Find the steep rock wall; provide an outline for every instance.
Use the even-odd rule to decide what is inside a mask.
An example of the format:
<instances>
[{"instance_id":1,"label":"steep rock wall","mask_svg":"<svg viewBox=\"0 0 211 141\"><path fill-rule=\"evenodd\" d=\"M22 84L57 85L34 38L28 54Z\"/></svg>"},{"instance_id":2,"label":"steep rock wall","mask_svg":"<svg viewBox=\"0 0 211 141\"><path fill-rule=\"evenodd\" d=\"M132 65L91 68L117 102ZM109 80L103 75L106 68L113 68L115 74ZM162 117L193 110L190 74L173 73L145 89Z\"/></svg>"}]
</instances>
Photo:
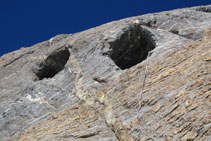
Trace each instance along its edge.
<instances>
[{"instance_id":1,"label":"steep rock wall","mask_svg":"<svg viewBox=\"0 0 211 141\"><path fill-rule=\"evenodd\" d=\"M210 115L211 73L211 39L211 29L210 31L211 21L210 6L202 6L152 14L129 18L113 22L75 34L59 35L47 41L40 43L28 48L22 48L14 52L4 55L0 59L0 141L9 140L210 140L211 136L210 123L211 119ZM141 102L141 108L138 110L138 99L142 85L146 63L146 58L149 51L153 53L149 58L148 74Z\"/></svg>"}]
</instances>

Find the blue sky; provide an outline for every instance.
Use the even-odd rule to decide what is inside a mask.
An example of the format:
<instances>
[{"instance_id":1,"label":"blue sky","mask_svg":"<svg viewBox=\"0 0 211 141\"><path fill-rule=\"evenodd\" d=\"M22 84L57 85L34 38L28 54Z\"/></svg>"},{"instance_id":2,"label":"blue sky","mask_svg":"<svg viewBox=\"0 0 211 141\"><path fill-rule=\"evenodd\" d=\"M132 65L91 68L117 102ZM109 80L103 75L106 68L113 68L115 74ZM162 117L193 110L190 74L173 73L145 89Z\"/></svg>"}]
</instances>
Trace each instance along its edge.
<instances>
[{"instance_id":1,"label":"blue sky","mask_svg":"<svg viewBox=\"0 0 211 141\"><path fill-rule=\"evenodd\" d=\"M149 13L159 12L179 8L211 4L211 0L0 0L0 56L4 54L18 49L22 47L28 47L39 42L47 40L52 37L59 34L68 33L73 33L85 30L108 22L128 17L140 15L144 14Z\"/></svg>"}]
</instances>

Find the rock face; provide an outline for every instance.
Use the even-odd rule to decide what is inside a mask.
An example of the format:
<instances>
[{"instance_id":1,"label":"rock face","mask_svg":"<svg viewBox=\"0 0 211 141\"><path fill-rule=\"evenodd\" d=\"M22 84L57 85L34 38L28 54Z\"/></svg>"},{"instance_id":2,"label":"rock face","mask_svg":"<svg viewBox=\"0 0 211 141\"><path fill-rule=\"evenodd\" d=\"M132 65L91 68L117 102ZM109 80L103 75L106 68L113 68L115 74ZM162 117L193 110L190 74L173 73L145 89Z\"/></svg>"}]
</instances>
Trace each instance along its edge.
<instances>
[{"instance_id":1,"label":"rock face","mask_svg":"<svg viewBox=\"0 0 211 141\"><path fill-rule=\"evenodd\" d=\"M95 140L104 141L126 140L124 141L153 140L211 140L211 35L211 5L205 6L181 9L129 18L113 22L75 34L61 35L52 38L48 41L43 42L27 48L22 48L18 50L0 57L0 141L11 140L74 140L78 141L82 140L91 141ZM146 82L141 101L141 109L138 108L138 98L140 94L145 73L146 61L149 52L152 53L149 60Z\"/></svg>"}]
</instances>

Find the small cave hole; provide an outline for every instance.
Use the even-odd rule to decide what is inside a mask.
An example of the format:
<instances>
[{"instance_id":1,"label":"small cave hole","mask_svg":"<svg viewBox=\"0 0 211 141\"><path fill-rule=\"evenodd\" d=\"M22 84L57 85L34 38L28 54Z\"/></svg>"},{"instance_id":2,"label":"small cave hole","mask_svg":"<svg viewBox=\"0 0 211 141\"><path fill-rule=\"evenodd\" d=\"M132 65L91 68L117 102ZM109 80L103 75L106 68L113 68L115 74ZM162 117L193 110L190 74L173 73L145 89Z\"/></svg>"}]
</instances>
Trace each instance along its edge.
<instances>
[{"instance_id":1,"label":"small cave hole","mask_svg":"<svg viewBox=\"0 0 211 141\"><path fill-rule=\"evenodd\" d=\"M111 58L119 68L123 70L126 69L127 69L141 62L147 58L148 52L154 49L155 47L155 42L152 37L153 37L153 34L149 31L139 26L135 26L131 27L122 34L118 39L113 42L109 42L111 50L106 53L103 54L105 54L111 57Z\"/></svg>"},{"instance_id":2,"label":"small cave hole","mask_svg":"<svg viewBox=\"0 0 211 141\"><path fill-rule=\"evenodd\" d=\"M50 54L45 61L41 62L38 66L33 69L33 71L36 75L39 81L40 80L41 80L45 78L51 78L53 77L62 70L64 69L65 65L67 62L69 58L70 54L68 50L69 49L64 49L62 50L57 50Z\"/></svg>"}]
</instances>

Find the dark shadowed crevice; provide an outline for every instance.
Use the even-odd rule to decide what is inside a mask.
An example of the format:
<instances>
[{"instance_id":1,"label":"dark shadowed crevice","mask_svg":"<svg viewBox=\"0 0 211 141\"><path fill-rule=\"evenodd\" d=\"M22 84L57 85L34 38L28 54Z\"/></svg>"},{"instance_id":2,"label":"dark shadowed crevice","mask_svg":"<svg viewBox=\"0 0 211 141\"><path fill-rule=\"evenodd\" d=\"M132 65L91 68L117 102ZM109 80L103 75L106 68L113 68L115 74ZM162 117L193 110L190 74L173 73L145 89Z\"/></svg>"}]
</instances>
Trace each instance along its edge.
<instances>
[{"instance_id":1,"label":"dark shadowed crevice","mask_svg":"<svg viewBox=\"0 0 211 141\"><path fill-rule=\"evenodd\" d=\"M149 51L153 50L155 47L155 42L152 37L153 36L151 32L139 26L135 25L134 25L124 32L118 39L113 42L109 42L111 50L103 54L111 57L111 58L119 68L123 70L126 69L127 69L141 62L146 59L147 56Z\"/></svg>"},{"instance_id":2,"label":"dark shadowed crevice","mask_svg":"<svg viewBox=\"0 0 211 141\"><path fill-rule=\"evenodd\" d=\"M195 9L197 10L195 11L207 12L207 13L211 13L211 7L199 7Z\"/></svg>"},{"instance_id":3,"label":"dark shadowed crevice","mask_svg":"<svg viewBox=\"0 0 211 141\"><path fill-rule=\"evenodd\" d=\"M53 77L62 70L64 69L65 65L67 62L69 58L70 54L68 50L69 49L64 49L60 50L57 50L55 51L47 57L47 59L39 64L37 64L39 65L35 67L34 66L33 71L36 75L39 81L40 80L41 80L45 78L51 78Z\"/></svg>"},{"instance_id":4,"label":"dark shadowed crevice","mask_svg":"<svg viewBox=\"0 0 211 141\"><path fill-rule=\"evenodd\" d=\"M77 137L78 138L89 138L95 136L99 134L99 132L93 132L95 133L91 133Z\"/></svg>"}]
</instances>

